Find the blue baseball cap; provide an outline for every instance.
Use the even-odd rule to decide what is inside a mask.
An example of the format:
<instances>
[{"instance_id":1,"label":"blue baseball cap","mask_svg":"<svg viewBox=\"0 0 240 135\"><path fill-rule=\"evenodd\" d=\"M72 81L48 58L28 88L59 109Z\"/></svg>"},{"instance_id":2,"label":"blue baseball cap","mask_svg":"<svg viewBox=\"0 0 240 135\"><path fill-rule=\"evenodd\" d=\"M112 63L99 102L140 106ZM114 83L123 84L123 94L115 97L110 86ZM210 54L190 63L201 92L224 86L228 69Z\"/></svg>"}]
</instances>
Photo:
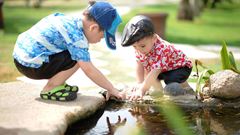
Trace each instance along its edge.
<instances>
[{"instance_id":1,"label":"blue baseball cap","mask_svg":"<svg viewBox=\"0 0 240 135\"><path fill-rule=\"evenodd\" d=\"M116 43L115 34L117 29L119 25L122 21L121 17L120 16L117 12L115 8L113 8L113 6L107 2L100 1L95 3L92 6L88 7L89 12L90 14L104 30L104 36L107 46L111 49L115 50L116 48Z\"/></svg>"}]
</instances>

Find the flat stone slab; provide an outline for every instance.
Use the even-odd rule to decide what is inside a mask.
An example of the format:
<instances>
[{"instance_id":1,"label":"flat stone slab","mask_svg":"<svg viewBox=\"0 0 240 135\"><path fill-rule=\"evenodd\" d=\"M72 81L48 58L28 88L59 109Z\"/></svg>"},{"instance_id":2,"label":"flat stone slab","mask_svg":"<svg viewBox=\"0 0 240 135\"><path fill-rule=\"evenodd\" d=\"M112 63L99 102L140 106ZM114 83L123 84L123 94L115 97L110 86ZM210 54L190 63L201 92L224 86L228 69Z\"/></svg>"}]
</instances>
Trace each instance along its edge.
<instances>
[{"instance_id":1,"label":"flat stone slab","mask_svg":"<svg viewBox=\"0 0 240 135\"><path fill-rule=\"evenodd\" d=\"M149 101L153 103L158 103L166 101L171 101L175 103L175 104L184 108L209 108L213 109L220 108L225 108L240 109L240 99L228 100L221 99L215 98L211 98L205 99L202 101L196 99L195 95L191 95L187 94L186 95L176 96L165 96L161 98L153 99L150 97L147 98L149 99L144 101Z\"/></svg>"},{"instance_id":2,"label":"flat stone slab","mask_svg":"<svg viewBox=\"0 0 240 135\"><path fill-rule=\"evenodd\" d=\"M76 100L69 102L63 102L46 100L42 100L39 96L42 86L38 85L34 85L29 83L19 82L12 82L8 83L0 83L0 134L9 135L63 135L66 130L68 125L78 120L85 118L90 115L94 114L97 110L105 105L105 100L103 96L96 91L80 91Z\"/></svg>"},{"instance_id":3,"label":"flat stone slab","mask_svg":"<svg viewBox=\"0 0 240 135\"><path fill-rule=\"evenodd\" d=\"M211 98L205 99L202 101L196 99L195 95L185 94L186 95L173 96L165 95L157 97L152 97L154 96L147 95L143 97L143 100L135 101L119 100L115 98L111 97L110 99L114 101L119 102L133 104L151 104L151 105L164 103L165 102L171 102L183 108L189 108L196 109L201 108L220 109L224 108L233 109L240 109L240 98L228 100L227 99Z\"/></svg>"}]
</instances>

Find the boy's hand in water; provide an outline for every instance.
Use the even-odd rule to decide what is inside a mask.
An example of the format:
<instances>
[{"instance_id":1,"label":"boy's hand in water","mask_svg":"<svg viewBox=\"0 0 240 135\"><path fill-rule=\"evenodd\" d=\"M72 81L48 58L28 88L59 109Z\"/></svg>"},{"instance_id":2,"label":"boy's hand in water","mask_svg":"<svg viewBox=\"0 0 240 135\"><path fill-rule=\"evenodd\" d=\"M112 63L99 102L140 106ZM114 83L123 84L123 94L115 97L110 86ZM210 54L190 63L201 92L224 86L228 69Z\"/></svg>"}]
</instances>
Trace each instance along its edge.
<instances>
[{"instance_id":1,"label":"boy's hand in water","mask_svg":"<svg viewBox=\"0 0 240 135\"><path fill-rule=\"evenodd\" d=\"M146 91L142 88L142 84L138 84L131 89L131 94L128 96L127 97L128 100L132 101L141 100L145 94Z\"/></svg>"},{"instance_id":2,"label":"boy's hand in water","mask_svg":"<svg viewBox=\"0 0 240 135\"><path fill-rule=\"evenodd\" d=\"M109 91L107 91L106 98L107 102L111 96L113 96L117 98L118 99L125 99L125 93L123 92L121 92L117 89L115 88Z\"/></svg>"}]
</instances>

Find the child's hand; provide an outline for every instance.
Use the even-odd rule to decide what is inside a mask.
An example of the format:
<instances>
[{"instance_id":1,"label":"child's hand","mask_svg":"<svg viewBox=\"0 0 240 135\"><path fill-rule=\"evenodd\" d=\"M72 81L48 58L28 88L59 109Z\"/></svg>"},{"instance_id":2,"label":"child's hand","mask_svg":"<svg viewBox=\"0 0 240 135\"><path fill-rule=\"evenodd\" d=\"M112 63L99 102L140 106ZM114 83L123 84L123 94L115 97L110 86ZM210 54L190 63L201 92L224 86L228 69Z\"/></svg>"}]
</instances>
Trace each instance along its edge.
<instances>
[{"instance_id":1,"label":"child's hand","mask_svg":"<svg viewBox=\"0 0 240 135\"><path fill-rule=\"evenodd\" d=\"M132 93L136 91L141 88L141 85L143 84L139 83L134 86L133 87L131 90Z\"/></svg>"},{"instance_id":2,"label":"child's hand","mask_svg":"<svg viewBox=\"0 0 240 135\"><path fill-rule=\"evenodd\" d=\"M141 89L136 89L134 92L133 90L130 96L130 97L127 98L131 101L141 100L145 94L145 92Z\"/></svg>"},{"instance_id":3,"label":"child's hand","mask_svg":"<svg viewBox=\"0 0 240 135\"><path fill-rule=\"evenodd\" d=\"M141 86L143 84L137 84L137 85L133 87L131 91L131 95L126 98L129 99L131 101L135 101L141 99L142 99L145 94L145 90L143 90Z\"/></svg>"},{"instance_id":4,"label":"child's hand","mask_svg":"<svg viewBox=\"0 0 240 135\"><path fill-rule=\"evenodd\" d=\"M124 99L125 95L123 94L125 93L119 92L119 89L118 91L115 87L114 89L107 91L106 98L107 102L111 96L114 96L119 99Z\"/></svg>"}]
</instances>

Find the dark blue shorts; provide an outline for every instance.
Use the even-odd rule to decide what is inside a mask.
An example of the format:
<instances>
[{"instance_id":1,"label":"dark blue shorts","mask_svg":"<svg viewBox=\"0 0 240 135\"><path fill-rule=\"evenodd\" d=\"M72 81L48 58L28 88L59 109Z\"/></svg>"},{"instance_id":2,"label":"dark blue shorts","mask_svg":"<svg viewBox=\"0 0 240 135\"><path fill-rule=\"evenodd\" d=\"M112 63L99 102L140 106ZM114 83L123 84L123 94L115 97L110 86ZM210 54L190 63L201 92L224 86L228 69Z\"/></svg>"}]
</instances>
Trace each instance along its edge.
<instances>
[{"instance_id":1,"label":"dark blue shorts","mask_svg":"<svg viewBox=\"0 0 240 135\"><path fill-rule=\"evenodd\" d=\"M159 74L158 79L160 80L164 80L165 84L174 83L172 82L182 83L186 81L190 75L192 70L192 68L187 67L183 67L181 68L165 72Z\"/></svg>"},{"instance_id":2,"label":"dark blue shorts","mask_svg":"<svg viewBox=\"0 0 240 135\"><path fill-rule=\"evenodd\" d=\"M71 57L70 53L68 51L65 51L52 55L49 56L49 63L43 63L41 67L37 68L34 68L28 67L21 65L18 61L14 59L14 62L19 72L28 77L32 79L49 79L55 75L60 72L71 68L74 67L77 62L77 61L72 60Z\"/></svg>"}]
</instances>

